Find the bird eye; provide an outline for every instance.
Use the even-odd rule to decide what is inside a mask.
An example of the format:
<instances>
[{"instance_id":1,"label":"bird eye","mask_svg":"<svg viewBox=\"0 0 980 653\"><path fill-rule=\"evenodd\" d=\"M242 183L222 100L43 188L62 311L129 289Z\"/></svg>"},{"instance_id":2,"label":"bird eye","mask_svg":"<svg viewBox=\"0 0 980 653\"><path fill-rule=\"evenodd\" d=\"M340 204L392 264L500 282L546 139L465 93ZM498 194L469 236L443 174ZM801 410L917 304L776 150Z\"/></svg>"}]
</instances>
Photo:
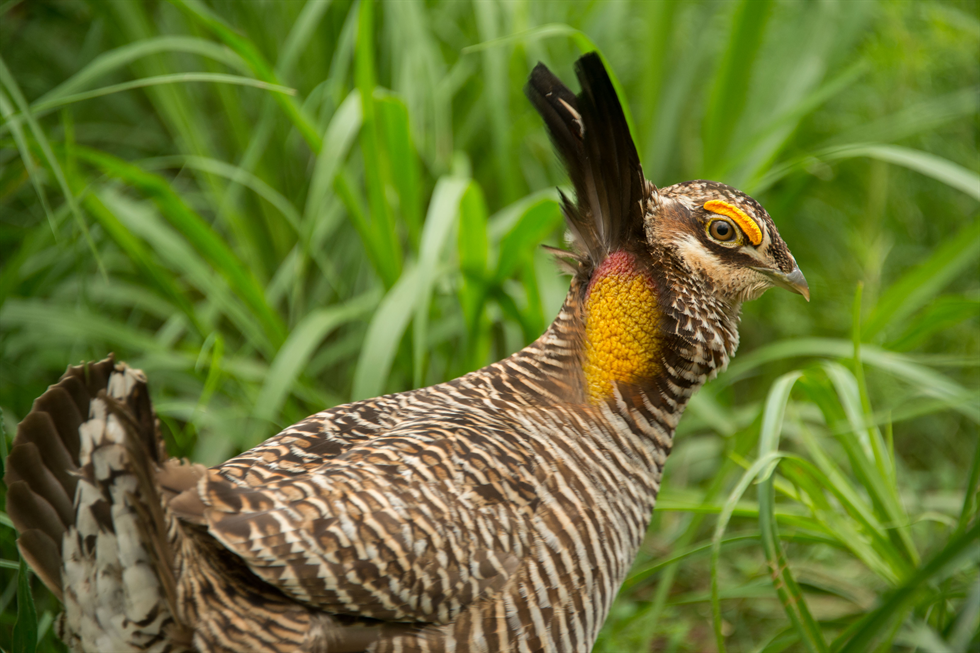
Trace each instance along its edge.
<instances>
[{"instance_id":1,"label":"bird eye","mask_svg":"<svg viewBox=\"0 0 980 653\"><path fill-rule=\"evenodd\" d=\"M711 222L708 228L709 235L716 240L723 242L728 242L733 240L736 236L736 227L730 222L723 219L716 219Z\"/></svg>"}]
</instances>

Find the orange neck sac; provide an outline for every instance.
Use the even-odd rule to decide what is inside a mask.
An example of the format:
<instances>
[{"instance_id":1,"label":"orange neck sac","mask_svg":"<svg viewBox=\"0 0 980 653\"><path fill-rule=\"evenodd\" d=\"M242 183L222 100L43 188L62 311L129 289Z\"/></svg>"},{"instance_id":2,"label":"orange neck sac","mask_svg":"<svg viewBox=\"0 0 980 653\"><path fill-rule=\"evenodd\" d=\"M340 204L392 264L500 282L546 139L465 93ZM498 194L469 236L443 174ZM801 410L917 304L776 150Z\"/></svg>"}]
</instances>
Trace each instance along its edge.
<instances>
[{"instance_id":1,"label":"orange neck sac","mask_svg":"<svg viewBox=\"0 0 980 653\"><path fill-rule=\"evenodd\" d=\"M660 371L658 328L660 317L653 282L648 273L638 266L634 255L619 250L608 256L594 273L586 293L585 306L585 352L583 368L589 401L597 405L612 395L614 382L635 383L651 378Z\"/></svg>"}]
</instances>

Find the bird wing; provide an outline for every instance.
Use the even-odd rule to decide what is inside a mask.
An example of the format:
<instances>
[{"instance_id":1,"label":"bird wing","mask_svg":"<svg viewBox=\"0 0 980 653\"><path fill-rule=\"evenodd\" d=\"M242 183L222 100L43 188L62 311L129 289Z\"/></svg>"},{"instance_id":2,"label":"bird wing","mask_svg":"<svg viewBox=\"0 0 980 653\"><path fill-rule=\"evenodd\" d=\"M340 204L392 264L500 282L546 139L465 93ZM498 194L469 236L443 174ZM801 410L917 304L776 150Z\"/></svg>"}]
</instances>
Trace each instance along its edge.
<instances>
[{"instance_id":1,"label":"bird wing","mask_svg":"<svg viewBox=\"0 0 980 653\"><path fill-rule=\"evenodd\" d=\"M404 409L413 393L418 394L421 390L410 393L394 394L335 407L312 415L286 428L282 432L216 467L226 479L243 482L256 487L265 486L278 480L305 474L317 469L331 459L386 432L406 418Z\"/></svg>"},{"instance_id":2,"label":"bird wing","mask_svg":"<svg viewBox=\"0 0 980 653\"><path fill-rule=\"evenodd\" d=\"M221 468L210 470L198 488L209 533L247 564L253 572L291 597L329 612L396 621L450 623L472 601L501 589L518 568L530 544L530 524L538 504L536 489L546 478L534 447L507 418L465 411L456 406L452 411L404 421L376 437L353 445L313 469L259 487L222 475Z\"/></svg>"}]
</instances>

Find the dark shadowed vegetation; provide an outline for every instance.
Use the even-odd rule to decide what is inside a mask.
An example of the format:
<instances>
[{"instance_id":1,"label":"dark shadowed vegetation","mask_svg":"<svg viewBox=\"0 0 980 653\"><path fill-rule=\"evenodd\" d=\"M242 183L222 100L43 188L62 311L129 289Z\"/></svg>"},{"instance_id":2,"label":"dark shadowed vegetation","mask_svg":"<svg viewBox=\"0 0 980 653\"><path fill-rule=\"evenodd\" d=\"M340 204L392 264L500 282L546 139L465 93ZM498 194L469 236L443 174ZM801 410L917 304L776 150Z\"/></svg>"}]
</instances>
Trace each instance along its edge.
<instances>
[{"instance_id":1,"label":"dark shadowed vegetation","mask_svg":"<svg viewBox=\"0 0 980 653\"><path fill-rule=\"evenodd\" d=\"M112 352L147 373L171 453L215 464L308 414L342 402L443 381L507 355L536 337L556 313L568 285L539 244L562 245L556 186L567 184L539 119L521 92L527 73L541 59L567 80L578 54L598 48L617 77L648 178L662 185L699 177L735 184L766 205L810 282L813 303L776 291L745 307L740 352L728 370L696 396L681 424L649 536L600 636L596 651L967 651L980 647L980 523L977 519L980 405L980 65L980 22L977 2L742 1L738 2L462 2L7 0L0 3L0 403L3 413L0 461L30 403L71 364ZM58 602L20 566L9 518L0 518L0 648L62 650L51 629Z\"/></svg>"}]
</instances>

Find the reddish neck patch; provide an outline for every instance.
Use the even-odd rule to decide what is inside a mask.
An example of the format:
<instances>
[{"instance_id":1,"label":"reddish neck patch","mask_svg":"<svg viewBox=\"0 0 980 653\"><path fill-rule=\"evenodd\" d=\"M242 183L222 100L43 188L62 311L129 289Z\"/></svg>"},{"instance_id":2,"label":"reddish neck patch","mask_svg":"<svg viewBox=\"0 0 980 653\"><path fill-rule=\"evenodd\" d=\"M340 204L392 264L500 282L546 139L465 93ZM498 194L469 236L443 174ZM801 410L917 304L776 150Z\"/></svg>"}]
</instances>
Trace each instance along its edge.
<instances>
[{"instance_id":1,"label":"reddish neck patch","mask_svg":"<svg viewBox=\"0 0 980 653\"><path fill-rule=\"evenodd\" d=\"M659 371L657 330L659 315L653 283L647 272L639 267L634 256L620 250L608 256L594 274L588 286L585 303L585 328L586 334L584 370L590 402L599 403L611 395L614 382L635 383L650 378Z\"/></svg>"}]
</instances>

